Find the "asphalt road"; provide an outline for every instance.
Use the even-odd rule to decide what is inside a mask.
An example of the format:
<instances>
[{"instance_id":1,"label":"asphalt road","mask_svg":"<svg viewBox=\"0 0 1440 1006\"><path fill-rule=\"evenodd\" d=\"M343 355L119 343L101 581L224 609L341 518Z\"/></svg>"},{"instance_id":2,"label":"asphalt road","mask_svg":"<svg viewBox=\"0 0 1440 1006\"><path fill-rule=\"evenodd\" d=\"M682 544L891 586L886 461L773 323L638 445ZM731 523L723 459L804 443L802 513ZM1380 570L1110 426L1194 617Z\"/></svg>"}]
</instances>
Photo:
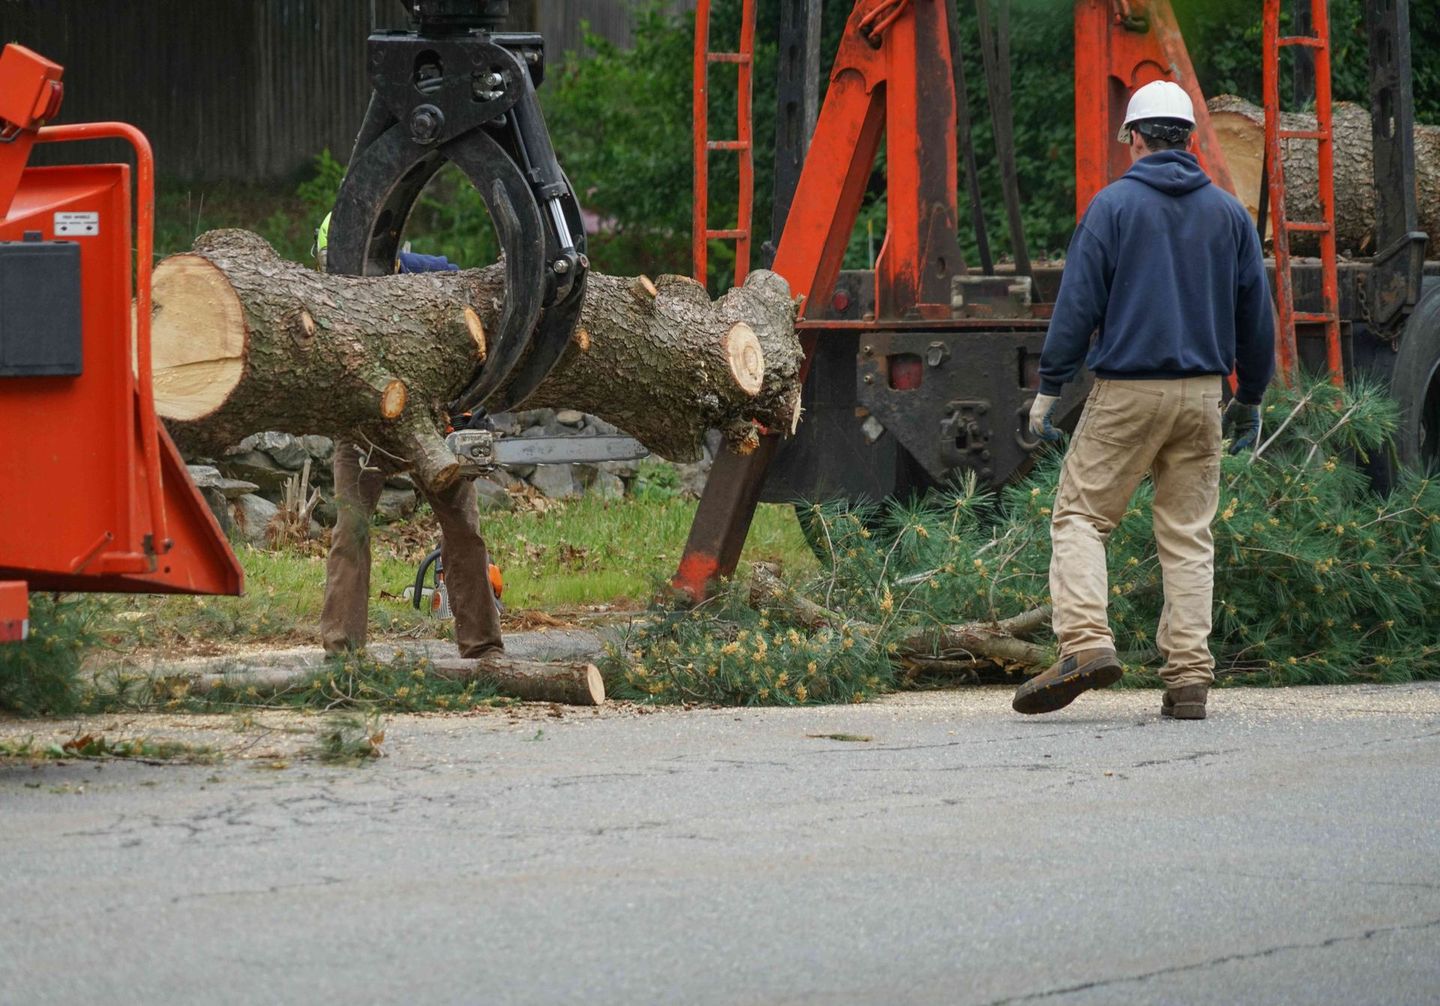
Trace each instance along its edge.
<instances>
[{"instance_id":1,"label":"asphalt road","mask_svg":"<svg viewBox=\"0 0 1440 1006\"><path fill-rule=\"evenodd\" d=\"M871 706L793 710L662 712L392 719L383 760L355 769L294 760L282 771L237 758L216 766L0 764L0 1001L7 1003L417 1003L552 1004L1439 1003L1440 987L1440 686L1219 692L1206 723L1159 722L1157 693L1102 693L1046 718L1012 715L1006 691L914 694ZM868 742L807 736L834 733L868 736Z\"/></svg>"}]
</instances>

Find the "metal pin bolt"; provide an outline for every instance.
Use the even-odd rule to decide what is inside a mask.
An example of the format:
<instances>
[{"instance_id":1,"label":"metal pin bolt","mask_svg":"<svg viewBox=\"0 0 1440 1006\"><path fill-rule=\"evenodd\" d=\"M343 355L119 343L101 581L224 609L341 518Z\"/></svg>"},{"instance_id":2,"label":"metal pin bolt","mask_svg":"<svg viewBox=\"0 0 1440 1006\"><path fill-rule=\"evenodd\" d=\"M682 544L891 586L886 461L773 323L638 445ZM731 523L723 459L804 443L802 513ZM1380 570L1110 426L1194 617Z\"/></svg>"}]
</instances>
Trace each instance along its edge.
<instances>
[{"instance_id":1,"label":"metal pin bolt","mask_svg":"<svg viewBox=\"0 0 1440 1006\"><path fill-rule=\"evenodd\" d=\"M567 259L563 258L559 258L554 261L552 267L555 273L563 275L569 272L570 265Z\"/></svg>"},{"instance_id":2,"label":"metal pin bolt","mask_svg":"<svg viewBox=\"0 0 1440 1006\"><path fill-rule=\"evenodd\" d=\"M504 78L499 72L491 72L485 79L486 85L491 88L499 88L505 83Z\"/></svg>"},{"instance_id":3,"label":"metal pin bolt","mask_svg":"<svg viewBox=\"0 0 1440 1006\"><path fill-rule=\"evenodd\" d=\"M413 111L409 121L409 130L412 138L416 143L425 144L434 143L443 128L444 120L444 115L436 106L426 104L419 107Z\"/></svg>"},{"instance_id":4,"label":"metal pin bolt","mask_svg":"<svg viewBox=\"0 0 1440 1006\"><path fill-rule=\"evenodd\" d=\"M874 383L874 374L866 374L863 379L865 384L870 385Z\"/></svg>"}]
</instances>

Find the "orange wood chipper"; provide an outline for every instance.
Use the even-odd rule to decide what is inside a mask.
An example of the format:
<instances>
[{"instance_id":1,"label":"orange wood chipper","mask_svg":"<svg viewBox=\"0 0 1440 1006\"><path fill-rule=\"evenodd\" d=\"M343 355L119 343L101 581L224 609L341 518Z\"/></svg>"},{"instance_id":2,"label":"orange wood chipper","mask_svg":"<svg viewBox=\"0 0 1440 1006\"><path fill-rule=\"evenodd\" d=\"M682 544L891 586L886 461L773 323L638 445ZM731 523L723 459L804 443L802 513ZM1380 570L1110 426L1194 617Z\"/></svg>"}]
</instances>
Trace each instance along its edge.
<instances>
[{"instance_id":1,"label":"orange wood chipper","mask_svg":"<svg viewBox=\"0 0 1440 1006\"><path fill-rule=\"evenodd\" d=\"M26 637L29 590L239 595L244 581L239 564L154 411L150 367L151 276L154 202L153 160L147 139L136 128L118 122L44 126L58 112L63 95L62 67L13 43L0 52L0 642ZM127 163L32 167L28 160L37 143L67 143L120 138L135 148L135 172Z\"/></svg>"}]
</instances>

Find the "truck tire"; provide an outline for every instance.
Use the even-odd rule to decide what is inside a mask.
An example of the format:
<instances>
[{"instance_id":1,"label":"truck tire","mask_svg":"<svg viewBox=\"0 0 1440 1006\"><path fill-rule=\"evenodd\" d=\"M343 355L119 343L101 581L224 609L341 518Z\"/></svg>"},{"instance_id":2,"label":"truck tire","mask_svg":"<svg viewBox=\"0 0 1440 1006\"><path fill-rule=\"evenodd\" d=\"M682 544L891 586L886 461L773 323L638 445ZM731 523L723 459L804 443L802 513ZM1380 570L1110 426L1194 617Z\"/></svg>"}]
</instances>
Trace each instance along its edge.
<instances>
[{"instance_id":1,"label":"truck tire","mask_svg":"<svg viewBox=\"0 0 1440 1006\"><path fill-rule=\"evenodd\" d=\"M1424 471L1440 471L1440 283L1431 283L1405 326L1395 361L1392 383L1392 392L1401 409L1400 428L1395 439L1401 464Z\"/></svg>"}]
</instances>

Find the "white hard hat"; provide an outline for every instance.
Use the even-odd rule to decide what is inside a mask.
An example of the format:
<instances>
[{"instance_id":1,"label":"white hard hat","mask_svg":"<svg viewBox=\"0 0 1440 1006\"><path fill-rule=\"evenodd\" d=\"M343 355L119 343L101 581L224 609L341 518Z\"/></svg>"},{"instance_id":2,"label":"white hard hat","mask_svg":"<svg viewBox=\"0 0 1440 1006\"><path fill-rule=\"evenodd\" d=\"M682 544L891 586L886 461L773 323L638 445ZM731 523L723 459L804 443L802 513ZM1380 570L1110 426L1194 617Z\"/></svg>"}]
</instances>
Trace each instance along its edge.
<instances>
[{"instance_id":1,"label":"white hard hat","mask_svg":"<svg viewBox=\"0 0 1440 1006\"><path fill-rule=\"evenodd\" d=\"M1116 139L1123 143L1130 141L1130 128L1135 122L1151 119L1166 119L1183 121L1193 126L1195 122L1193 103L1188 93L1177 83L1166 80L1157 80L1136 89L1130 98L1123 125Z\"/></svg>"}]
</instances>

